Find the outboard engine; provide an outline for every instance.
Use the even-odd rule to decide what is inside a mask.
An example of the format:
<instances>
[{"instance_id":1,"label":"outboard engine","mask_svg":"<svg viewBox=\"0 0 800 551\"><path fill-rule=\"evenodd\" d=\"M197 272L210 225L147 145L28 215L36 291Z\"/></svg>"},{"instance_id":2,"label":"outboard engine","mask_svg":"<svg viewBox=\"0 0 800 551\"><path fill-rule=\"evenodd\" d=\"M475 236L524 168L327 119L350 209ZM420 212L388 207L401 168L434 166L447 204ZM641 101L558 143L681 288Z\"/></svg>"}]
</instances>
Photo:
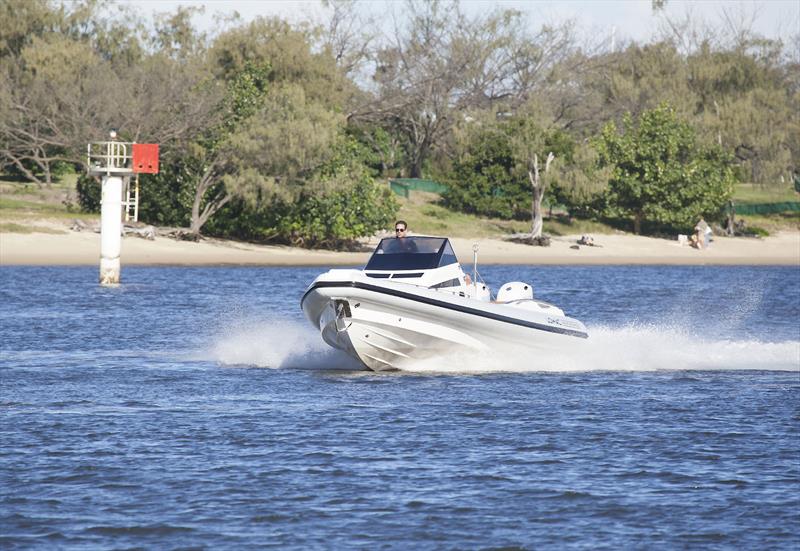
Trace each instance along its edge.
<instances>
[{"instance_id":1,"label":"outboard engine","mask_svg":"<svg viewBox=\"0 0 800 551\"><path fill-rule=\"evenodd\" d=\"M521 300L533 300L533 289L532 285L522 282L509 282L502 285L499 290L497 296L497 302L509 302Z\"/></svg>"},{"instance_id":2,"label":"outboard engine","mask_svg":"<svg viewBox=\"0 0 800 551\"><path fill-rule=\"evenodd\" d=\"M491 291L488 286L484 283L479 282L478 284L472 283L466 285L466 296L477 299L484 302L489 302L491 299Z\"/></svg>"}]
</instances>

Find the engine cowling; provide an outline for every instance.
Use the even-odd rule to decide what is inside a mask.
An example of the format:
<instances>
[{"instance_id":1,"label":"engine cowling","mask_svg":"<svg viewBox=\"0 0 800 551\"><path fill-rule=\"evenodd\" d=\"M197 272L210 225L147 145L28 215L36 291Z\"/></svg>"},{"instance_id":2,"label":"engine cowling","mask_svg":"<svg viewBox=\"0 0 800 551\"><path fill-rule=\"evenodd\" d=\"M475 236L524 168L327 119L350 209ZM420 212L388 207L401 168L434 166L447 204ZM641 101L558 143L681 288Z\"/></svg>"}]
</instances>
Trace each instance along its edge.
<instances>
[{"instance_id":1,"label":"engine cowling","mask_svg":"<svg viewBox=\"0 0 800 551\"><path fill-rule=\"evenodd\" d=\"M497 295L497 302L508 302L520 300L533 300L533 289L532 285L522 282L515 281L503 284L499 289Z\"/></svg>"}]
</instances>

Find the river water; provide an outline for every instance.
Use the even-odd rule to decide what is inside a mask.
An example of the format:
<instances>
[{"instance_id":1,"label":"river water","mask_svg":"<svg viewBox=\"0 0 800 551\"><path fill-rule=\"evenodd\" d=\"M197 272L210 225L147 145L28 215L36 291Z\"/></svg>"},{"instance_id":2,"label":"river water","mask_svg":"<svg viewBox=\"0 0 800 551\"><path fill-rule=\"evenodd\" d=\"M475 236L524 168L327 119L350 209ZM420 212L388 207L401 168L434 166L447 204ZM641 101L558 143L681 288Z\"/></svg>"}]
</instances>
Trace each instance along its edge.
<instances>
[{"instance_id":1,"label":"river water","mask_svg":"<svg viewBox=\"0 0 800 551\"><path fill-rule=\"evenodd\" d=\"M351 360L328 348L301 314L298 300L320 268L125 267L120 288L99 288L96 267L0 267L0 548L276 548L333 549L626 548L797 549L800 544L800 270L795 267L579 267L485 266L482 274L493 288L510 279L533 282L536 294L585 322L591 335L586 349L549 357L517 357L502 352L389 375L358 371Z\"/></svg>"}]
</instances>

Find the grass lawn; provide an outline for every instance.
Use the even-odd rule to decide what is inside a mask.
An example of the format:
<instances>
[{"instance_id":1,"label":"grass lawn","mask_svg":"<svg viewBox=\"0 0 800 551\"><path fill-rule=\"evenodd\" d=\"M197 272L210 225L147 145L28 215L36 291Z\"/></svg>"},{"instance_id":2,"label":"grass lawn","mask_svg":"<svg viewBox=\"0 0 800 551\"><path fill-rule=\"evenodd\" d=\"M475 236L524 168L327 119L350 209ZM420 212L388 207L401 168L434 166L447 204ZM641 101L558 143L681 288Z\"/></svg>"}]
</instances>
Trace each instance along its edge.
<instances>
[{"instance_id":1,"label":"grass lawn","mask_svg":"<svg viewBox=\"0 0 800 551\"><path fill-rule=\"evenodd\" d=\"M36 184L19 182L0 178L0 219L3 223L0 227L1 231L20 233L25 224L9 224L10 221L28 220L32 218L62 220L79 218L83 220L94 220L99 219L99 215L80 213L75 190L76 175L67 175L60 181L49 186L40 186Z\"/></svg>"},{"instance_id":2,"label":"grass lawn","mask_svg":"<svg viewBox=\"0 0 800 551\"><path fill-rule=\"evenodd\" d=\"M408 221L410 231L418 234L445 235L449 237L482 238L498 237L515 233L530 232L531 222L480 217L473 215L450 211L438 204L439 194L418 191L412 191L409 198L396 197L401 205L396 218ZM567 220L566 217L556 216L552 218L544 218L544 232L552 235L613 233L618 230L602 223L588 220Z\"/></svg>"},{"instance_id":3,"label":"grass lawn","mask_svg":"<svg viewBox=\"0 0 800 551\"><path fill-rule=\"evenodd\" d=\"M751 204L768 204L773 203L796 202L800 201L800 193L796 192L792 186L788 184L781 188L766 188L753 184L742 183L735 186L733 198L736 204L744 205ZM770 233L774 233L783 230L800 230L800 212L790 212L774 214L757 214L737 215L737 219L744 220L747 227L755 227L764 229Z\"/></svg>"},{"instance_id":4,"label":"grass lawn","mask_svg":"<svg viewBox=\"0 0 800 551\"><path fill-rule=\"evenodd\" d=\"M99 221L99 214L88 214L79 212L75 190L76 175L67 175L60 181L48 187L22 183L0 177L0 232L25 233L36 231L58 231L45 229L32 223L32 219L68 220L79 219L86 221ZM530 221L523 221L481 217L447 210L439 204L439 194L412 190L409 198L396 197L401 205L397 217L407 221L411 230L418 234L440 235L469 238L489 238L530 231ZM558 215L544 220L544 232L553 236L614 233L620 231L599 221L570 219ZM788 186L779 190L766 189L752 184L737 184L733 198L739 204L748 204L800 201L800 195ZM785 229L795 230L800 229L800 212L773 215L744 215L737 217L745 220L747 225L763 228L771 233Z\"/></svg>"},{"instance_id":5,"label":"grass lawn","mask_svg":"<svg viewBox=\"0 0 800 551\"><path fill-rule=\"evenodd\" d=\"M66 231L38 225L28 224L22 224L11 222L0 222L0 233L14 233L23 234L36 233L59 234L66 234Z\"/></svg>"},{"instance_id":6,"label":"grass lawn","mask_svg":"<svg viewBox=\"0 0 800 551\"><path fill-rule=\"evenodd\" d=\"M790 184L780 188L767 188L754 184L741 183L735 185L733 199L736 203L743 204L761 204L770 203L793 202L800 201L800 193L796 192Z\"/></svg>"},{"instance_id":7,"label":"grass lawn","mask_svg":"<svg viewBox=\"0 0 800 551\"><path fill-rule=\"evenodd\" d=\"M800 212L783 213L764 215L737 215L736 219L744 220L746 227L756 227L761 228L767 231L771 234L784 230L800 230Z\"/></svg>"},{"instance_id":8,"label":"grass lawn","mask_svg":"<svg viewBox=\"0 0 800 551\"><path fill-rule=\"evenodd\" d=\"M444 235L451 237L480 238L499 237L515 233L530 232L530 222L510 220L485 218L462 213L449 211L438 204L439 198L437 194L418 191L412 191L408 199L397 197L401 205L397 218L408 221L411 231L419 234ZM598 221L574 219L570 221L564 216L553 216L544 220L544 232L553 236L616 233L620 230ZM764 215L737 215L737 219L744 220L747 227L757 227L773 233L783 230L800 230L800 212ZM736 191L735 201L743 203L748 202L752 204L799 200L793 189L778 191L765 190L748 184L740 184ZM747 202L738 197L749 197Z\"/></svg>"}]
</instances>

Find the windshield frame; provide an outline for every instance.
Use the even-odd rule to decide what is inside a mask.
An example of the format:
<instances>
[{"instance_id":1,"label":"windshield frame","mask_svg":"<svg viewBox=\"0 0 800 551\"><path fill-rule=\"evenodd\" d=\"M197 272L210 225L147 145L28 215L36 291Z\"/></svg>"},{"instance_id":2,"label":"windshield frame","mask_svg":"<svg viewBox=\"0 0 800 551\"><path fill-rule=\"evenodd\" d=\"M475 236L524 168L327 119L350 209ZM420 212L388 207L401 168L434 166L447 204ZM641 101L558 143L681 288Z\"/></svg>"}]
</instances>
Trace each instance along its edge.
<instances>
[{"instance_id":1,"label":"windshield frame","mask_svg":"<svg viewBox=\"0 0 800 551\"><path fill-rule=\"evenodd\" d=\"M448 238L423 236L410 236L405 238L387 237L381 240L365 266L364 271L391 271L430 270L442 267L440 264L446 250L453 251L452 257L454 261L447 264L447 266L459 263ZM407 250L400 252L388 252L389 247L397 243L397 239L407 240L409 244L415 248L420 244L433 240L440 242L435 252L423 252ZM429 250L431 246L425 246L424 250Z\"/></svg>"}]
</instances>

